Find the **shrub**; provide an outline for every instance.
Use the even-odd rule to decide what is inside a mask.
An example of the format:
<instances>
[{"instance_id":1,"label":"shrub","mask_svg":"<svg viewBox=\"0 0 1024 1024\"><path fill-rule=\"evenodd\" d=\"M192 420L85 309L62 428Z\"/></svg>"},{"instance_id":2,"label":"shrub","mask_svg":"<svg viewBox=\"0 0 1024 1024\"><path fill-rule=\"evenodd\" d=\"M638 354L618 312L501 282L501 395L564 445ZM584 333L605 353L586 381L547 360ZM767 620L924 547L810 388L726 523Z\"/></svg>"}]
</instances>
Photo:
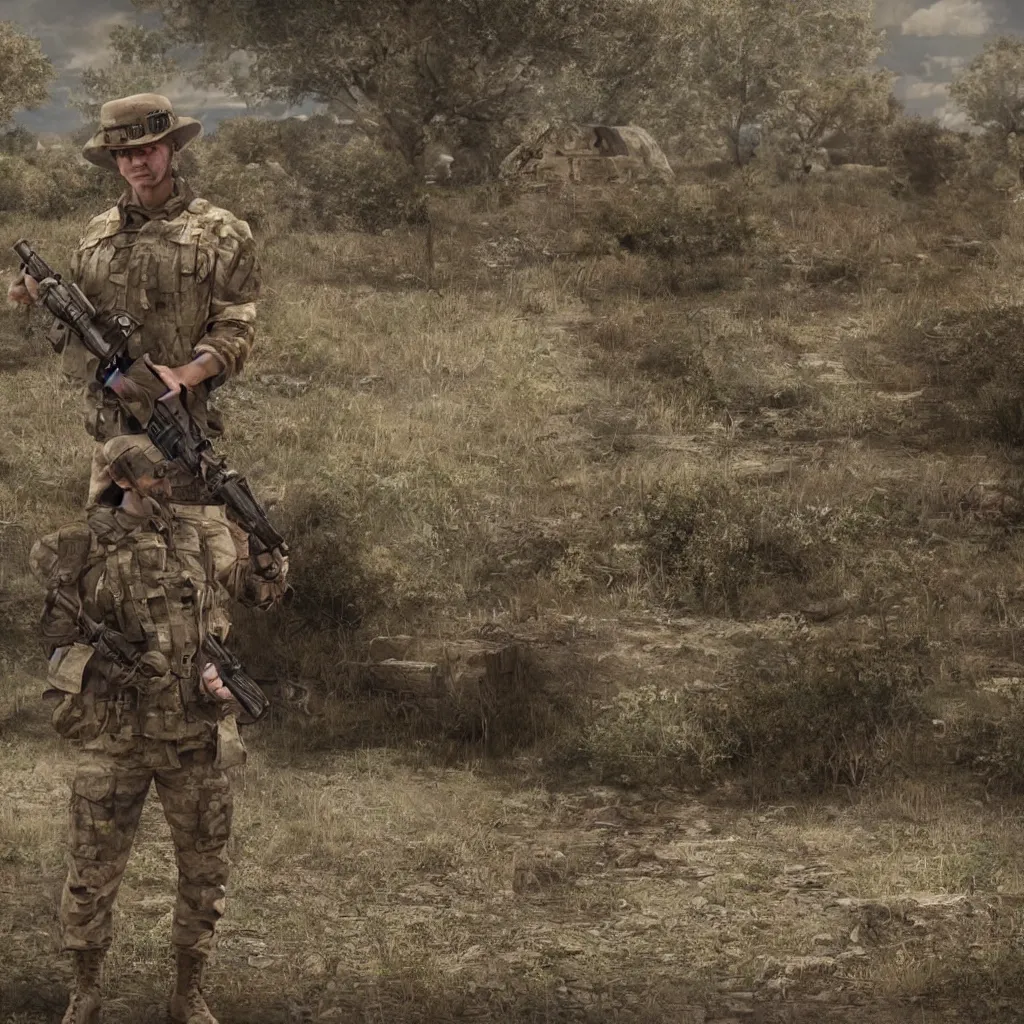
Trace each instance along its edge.
<instances>
[{"instance_id":1,"label":"shrub","mask_svg":"<svg viewBox=\"0 0 1024 1024\"><path fill-rule=\"evenodd\" d=\"M598 209L598 226L625 249L666 259L696 263L723 255L742 251L753 238L755 233L742 200L731 190L723 188L712 190L710 201L699 202L688 190L671 187L645 187L607 194Z\"/></svg>"},{"instance_id":2,"label":"shrub","mask_svg":"<svg viewBox=\"0 0 1024 1024\"><path fill-rule=\"evenodd\" d=\"M425 196L418 176L399 155L382 149L368 139L356 138L342 149L329 143L314 146L297 155L293 163L298 178L309 191L311 208L319 226L327 230L337 224L353 229L376 233L388 228L426 222Z\"/></svg>"},{"instance_id":3,"label":"shrub","mask_svg":"<svg viewBox=\"0 0 1024 1024\"><path fill-rule=\"evenodd\" d=\"M98 212L102 207L112 205L120 191L120 179L106 171L80 162L77 156L66 150L53 149L20 156L0 157L0 212L25 213L46 219L57 218L84 211Z\"/></svg>"},{"instance_id":4,"label":"shrub","mask_svg":"<svg viewBox=\"0 0 1024 1024\"><path fill-rule=\"evenodd\" d=\"M969 162L968 142L958 134L943 128L934 120L913 117L900 119L888 131L887 162L897 179L903 182L911 193L919 195L932 195L940 185L954 182L965 170Z\"/></svg>"},{"instance_id":5,"label":"shrub","mask_svg":"<svg viewBox=\"0 0 1024 1024\"><path fill-rule=\"evenodd\" d=\"M997 715L975 711L954 724L952 732L957 763L977 771L990 783L1015 793L1024 791L1024 687L1019 680L1013 680Z\"/></svg>"},{"instance_id":6,"label":"shrub","mask_svg":"<svg viewBox=\"0 0 1024 1024\"><path fill-rule=\"evenodd\" d=\"M749 593L766 584L777 589L780 581L808 582L817 573L841 563L839 545L857 539L877 518L866 506L860 508L802 504L796 505L783 494L745 490L717 481L672 487L657 486L644 504L638 529L650 570L661 583L664 597L674 604L699 604L705 611L735 613L743 611Z\"/></svg>"},{"instance_id":7,"label":"shrub","mask_svg":"<svg viewBox=\"0 0 1024 1024\"><path fill-rule=\"evenodd\" d=\"M928 681L924 668L930 656L926 644L916 639L858 643L803 638L788 644L764 644L748 650L731 670L720 694L703 697L694 712L696 726L708 736L726 766L747 772L755 779L771 778L781 788L814 789L842 784L858 786L879 775L900 751L908 731L926 718L920 695Z\"/></svg>"},{"instance_id":8,"label":"shrub","mask_svg":"<svg viewBox=\"0 0 1024 1024\"><path fill-rule=\"evenodd\" d=\"M725 756L712 736L705 731L695 717L691 700L686 692L650 685L640 685L624 691L598 708L580 731L569 739L556 754L556 760L583 765L603 782L636 786L652 786L670 784L698 785L714 779Z\"/></svg>"},{"instance_id":9,"label":"shrub","mask_svg":"<svg viewBox=\"0 0 1024 1024\"><path fill-rule=\"evenodd\" d=\"M331 144L342 148L353 135L352 126L338 124L331 116L319 114L304 120L294 118L274 119L251 117L241 117L225 121L220 124L214 137L232 158L243 165L271 160L281 163L286 170L293 171L295 162L304 150L318 145Z\"/></svg>"},{"instance_id":10,"label":"shrub","mask_svg":"<svg viewBox=\"0 0 1024 1024\"><path fill-rule=\"evenodd\" d=\"M227 149L215 140L201 140L184 152L179 159L179 168L195 192L216 205L222 206L249 223L254 232L265 226L274 210L290 211L301 205L302 197L296 194L293 186L283 185L264 167L247 167L237 162Z\"/></svg>"},{"instance_id":11,"label":"shrub","mask_svg":"<svg viewBox=\"0 0 1024 1024\"><path fill-rule=\"evenodd\" d=\"M23 156L36 151L37 137L30 131L22 125L16 125L0 134L0 153L8 155Z\"/></svg>"},{"instance_id":12,"label":"shrub","mask_svg":"<svg viewBox=\"0 0 1024 1024\"><path fill-rule=\"evenodd\" d=\"M904 358L926 371L928 382L943 393L942 415L956 432L964 436L981 436L997 442L1014 446L1024 444L1024 356L1018 343L1024 328L1024 305L994 305L983 309L943 311L898 339Z\"/></svg>"},{"instance_id":13,"label":"shrub","mask_svg":"<svg viewBox=\"0 0 1024 1024\"><path fill-rule=\"evenodd\" d=\"M920 694L927 683L928 648L918 640L886 640L870 643L802 637L794 640L759 644L744 651L720 677L716 691L693 692L650 685L632 687L593 709L583 726L563 740L554 762L583 766L604 782L635 786L701 785L736 777L759 791L815 791L840 785L859 786L881 778L906 749L909 735L926 717Z\"/></svg>"}]
</instances>

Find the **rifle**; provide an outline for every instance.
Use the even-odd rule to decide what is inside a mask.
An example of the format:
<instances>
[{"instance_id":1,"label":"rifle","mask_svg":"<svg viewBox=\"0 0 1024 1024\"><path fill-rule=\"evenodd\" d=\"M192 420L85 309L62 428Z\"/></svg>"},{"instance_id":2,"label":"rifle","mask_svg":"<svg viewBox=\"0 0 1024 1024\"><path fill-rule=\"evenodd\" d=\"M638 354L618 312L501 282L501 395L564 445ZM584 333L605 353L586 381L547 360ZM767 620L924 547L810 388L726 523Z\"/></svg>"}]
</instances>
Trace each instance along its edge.
<instances>
[{"instance_id":1,"label":"rifle","mask_svg":"<svg viewBox=\"0 0 1024 1024\"><path fill-rule=\"evenodd\" d=\"M77 336L85 347L99 362L96 378L106 392L113 396L131 424L137 425L168 460L179 462L219 500L223 502L234 518L250 536L250 550L253 555L270 552L283 558L288 550L285 540L274 527L243 476L228 468L224 459L213 452L211 443L190 414L184 400L188 389L164 396L155 402L145 425L139 423L137 409L127 401L122 392L123 376L134 363L127 353L128 342L140 323L126 313L117 313L101 318L95 308L76 284L64 282L32 248L27 240L21 239L12 246L22 262L24 271L38 282L48 282L40 297L48 311ZM265 570L265 577L272 580L279 570L276 563ZM159 377L145 355L142 362L159 382Z\"/></svg>"},{"instance_id":2,"label":"rifle","mask_svg":"<svg viewBox=\"0 0 1024 1024\"><path fill-rule=\"evenodd\" d=\"M245 671L241 662L219 639L211 634L206 634L202 644L202 650L216 667L225 685L248 716L254 721L260 720L269 708L270 701L258 685Z\"/></svg>"},{"instance_id":3,"label":"rifle","mask_svg":"<svg viewBox=\"0 0 1024 1024\"><path fill-rule=\"evenodd\" d=\"M75 602L59 590L52 590L47 600L73 616L80 632L88 644L125 673L125 681L130 681L139 670L142 654L123 634L91 618L80 604ZM270 705L269 699L245 671L239 659L214 636L208 634L202 644L203 653L214 663L224 684L246 714L254 721L263 717Z\"/></svg>"},{"instance_id":4,"label":"rifle","mask_svg":"<svg viewBox=\"0 0 1024 1024\"><path fill-rule=\"evenodd\" d=\"M126 679L130 679L138 671L141 655L134 645L122 634L91 618L85 611L81 604L73 601L59 590L51 590L47 598L47 604L57 606L74 617L77 626L85 641L105 658L124 671Z\"/></svg>"}]
</instances>

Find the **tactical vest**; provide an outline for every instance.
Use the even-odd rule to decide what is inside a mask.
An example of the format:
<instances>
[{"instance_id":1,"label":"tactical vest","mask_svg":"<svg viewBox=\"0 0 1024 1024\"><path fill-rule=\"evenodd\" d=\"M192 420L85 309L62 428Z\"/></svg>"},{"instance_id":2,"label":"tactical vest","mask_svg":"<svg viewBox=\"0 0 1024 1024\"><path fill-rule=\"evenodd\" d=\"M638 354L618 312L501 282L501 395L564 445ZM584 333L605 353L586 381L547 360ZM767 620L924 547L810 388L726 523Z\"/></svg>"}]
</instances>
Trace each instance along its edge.
<instances>
[{"instance_id":1,"label":"tactical vest","mask_svg":"<svg viewBox=\"0 0 1024 1024\"><path fill-rule=\"evenodd\" d=\"M92 613L145 651L145 669L125 686L120 669L92 655L91 648L80 652L83 664L68 663L76 647L65 649L60 663L51 666L51 684L70 695L55 712L54 725L66 736L88 739L102 732L178 741L209 739L218 720L217 707L200 694L198 677L201 642L206 631L225 639L229 626L226 610L227 592L218 582L213 550L202 540L200 522L175 517L172 529L158 529L153 520L137 520L109 507L96 510L88 519L87 551L83 551L81 532L71 532L58 543L59 577L79 580L79 594ZM77 687L72 676L81 671Z\"/></svg>"},{"instance_id":2,"label":"tactical vest","mask_svg":"<svg viewBox=\"0 0 1024 1024\"><path fill-rule=\"evenodd\" d=\"M75 281L100 313L125 311L141 323L128 344L128 355L134 360L147 353L155 363L173 366L187 364L194 356L193 349L203 338L215 309L214 293L218 262L231 252L226 240L237 240L248 227L202 199L193 199L187 194L162 217L124 224L121 206L115 206L89 223L75 255L72 268ZM128 430L116 405L95 380L96 361L82 346L58 331L51 336L56 348L63 350L63 369L69 376L88 382L86 428L100 442ZM215 435L220 432L218 418L210 412L207 401L213 382L205 382L194 389L194 414L204 430Z\"/></svg>"}]
</instances>

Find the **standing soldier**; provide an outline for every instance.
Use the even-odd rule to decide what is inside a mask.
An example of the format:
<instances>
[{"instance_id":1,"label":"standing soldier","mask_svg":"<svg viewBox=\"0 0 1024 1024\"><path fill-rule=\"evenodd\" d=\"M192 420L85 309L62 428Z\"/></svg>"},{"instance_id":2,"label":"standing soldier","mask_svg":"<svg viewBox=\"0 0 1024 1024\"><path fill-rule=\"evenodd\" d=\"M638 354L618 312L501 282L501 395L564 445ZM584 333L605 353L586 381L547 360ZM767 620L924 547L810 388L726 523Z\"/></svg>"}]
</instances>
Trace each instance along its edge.
<instances>
[{"instance_id":1,"label":"standing soldier","mask_svg":"<svg viewBox=\"0 0 1024 1024\"><path fill-rule=\"evenodd\" d=\"M49 593L41 627L49 663L49 695L58 700L53 712L54 728L81 748L71 794L69 871L60 905L64 946L74 958L76 980L62 1024L98 1024L102 962L112 937L112 909L150 785L154 783L173 837L178 871L178 893L171 934L178 969L169 1012L175 1024L217 1024L201 992L202 974L224 906L232 801L227 769L246 759L234 716L238 708L213 665L202 656L204 636L226 637L229 627L226 605L229 595L264 609L284 596L287 561L278 560L272 573L265 573L267 555L250 558L244 533L198 506L169 506L171 466L144 435L121 435L105 443L102 454L112 482L85 521L66 526L34 544L29 562ZM82 641L78 618L70 608L117 632L131 671Z\"/></svg>"},{"instance_id":2,"label":"standing soldier","mask_svg":"<svg viewBox=\"0 0 1024 1024\"><path fill-rule=\"evenodd\" d=\"M139 384L153 380L139 358L148 354L167 389L189 388L191 412L208 437L220 434L219 417L208 401L212 391L241 370L252 346L260 274L252 235L246 222L192 194L186 182L174 170L174 155L201 134L201 124L192 118L176 116L167 97L156 94L139 94L103 104L100 129L82 150L86 160L121 175L128 187L115 206L89 223L72 262L72 277L101 315L125 311L142 324L129 342L128 355L140 363ZM58 325L51 339L62 354L66 373L86 383L86 428L98 443L93 459L87 507L94 506L111 479L101 456L103 442L132 430L114 400L95 379L96 361L70 332ZM173 504L210 504L203 486L178 466L168 476ZM37 281L21 275L8 290L9 301L28 304L38 301Z\"/></svg>"}]
</instances>

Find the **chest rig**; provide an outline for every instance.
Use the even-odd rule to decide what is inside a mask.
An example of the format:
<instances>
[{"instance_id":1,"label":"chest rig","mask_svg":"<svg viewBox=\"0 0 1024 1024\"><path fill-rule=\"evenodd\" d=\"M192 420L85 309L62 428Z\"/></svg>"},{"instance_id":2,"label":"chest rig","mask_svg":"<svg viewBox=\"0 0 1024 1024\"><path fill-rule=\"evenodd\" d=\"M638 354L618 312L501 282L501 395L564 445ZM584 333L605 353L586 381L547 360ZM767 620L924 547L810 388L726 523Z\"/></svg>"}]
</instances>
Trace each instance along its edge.
<instances>
[{"instance_id":1,"label":"chest rig","mask_svg":"<svg viewBox=\"0 0 1024 1024\"><path fill-rule=\"evenodd\" d=\"M205 549L195 524L174 519L172 527L152 520L128 529L115 513L104 510L93 516L90 522L98 541L95 587L96 600L107 621L116 622L118 630L133 642L144 646L147 651L161 653L167 660L172 675L181 680L195 679L195 660L205 633L222 616L223 601L215 580L211 554Z\"/></svg>"},{"instance_id":2,"label":"chest rig","mask_svg":"<svg viewBox=\"0 0 1024 1024\"><path fill-rule=\"evenodd\" d=\"M207 237L202 221L186 207L174 217L147 219L136 214L123 215L117 206L89 227L77 254L77 284L100 312L125 311L142 325L130 340L128 354L134 359L148 353L155 362L176 366L190 361L193 348L205 331L213 290L213 272L217 254L215 240Z\"/></svg>"},{"instance_id":3,"label":"chest rig","mask_svg":"<svg viewBox=\"0 0 1024 1024\"><path fill-rule=\"evenodd\" d=\"M137 208L116 206L89 224L73 260L73 276L78 285L100 314L128 313L139 325L130 338L125 353L133 361L147 353L155 363L178 367L192 360L194 347L205 333L212 306L218 250L216 234L202 215L207 206L201 199L188 201L188 196L176 197L161 215L146 217ZM50 339L63 355L65 373L86 383L86 428L93 437L101 441L130 429L112 397L94 379L95 361L80 344L68 344L66 337ZM200 425L206 430L208 388L200 386L193 391L193 411Z\"/></svg>"}]
</instances>

